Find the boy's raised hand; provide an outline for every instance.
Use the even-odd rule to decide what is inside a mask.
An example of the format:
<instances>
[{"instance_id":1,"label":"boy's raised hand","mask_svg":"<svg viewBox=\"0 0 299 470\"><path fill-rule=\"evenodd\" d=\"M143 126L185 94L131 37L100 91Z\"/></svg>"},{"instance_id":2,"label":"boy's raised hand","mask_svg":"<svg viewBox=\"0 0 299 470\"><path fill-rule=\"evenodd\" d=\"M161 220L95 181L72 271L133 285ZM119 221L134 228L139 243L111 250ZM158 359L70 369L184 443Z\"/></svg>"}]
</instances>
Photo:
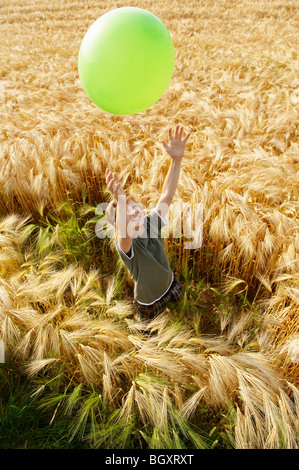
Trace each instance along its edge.
<instances>
[{"instance_id":1,"label":"boy's raised hand","mask_svg":"<svg viewBox=\"0 0 299 470\"><path fill-rule=\"evenodd\" d=\"M175 134L173 137L172 133L172 129L170 127L169 132L169 143L168 145L165 141L161 141L165 149L170 156L175 160L180 160L183 158L185 149L185 145L190 135L190 133L188 133L186 137L183 139L182 138L184 128L177 125L175 130Z\"/></svg>"},{"instance_id":2,"label":"boy's raised hand","mask_svg":"<svg viewBox=\"0 0 299 470\"><path fill-rule=\"evenodd\" d=\"M107 167L106 172L106 181L107 187L111 193L113 197L117 200L119 195L121 194L125 194L125 193L118 179L118 177L116 173L112 173Z\"/></svg>"}]
</instances>

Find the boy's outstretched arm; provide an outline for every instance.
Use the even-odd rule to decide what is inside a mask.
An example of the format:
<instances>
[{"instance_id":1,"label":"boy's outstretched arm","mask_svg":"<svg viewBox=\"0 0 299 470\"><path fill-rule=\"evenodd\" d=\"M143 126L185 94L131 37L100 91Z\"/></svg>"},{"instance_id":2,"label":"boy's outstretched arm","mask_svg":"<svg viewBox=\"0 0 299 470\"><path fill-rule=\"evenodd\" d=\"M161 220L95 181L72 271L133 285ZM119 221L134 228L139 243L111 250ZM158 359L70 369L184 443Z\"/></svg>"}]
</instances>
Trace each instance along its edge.
<instances>
[{"instance_id":1,"label":"boy's outstretched arm","mask_svg":"<svg viewBox=\"0 0 299 470\"><path fill-rule=\"evenodd\" d=\"M172 135L172 129L169 129L169 145L163 140L162 143L167 152L171 158L171 163L166 177L163 185L162 192L161 196L156 207L156 209L163 218L166 215L169 207L172 202L178 183L181 166L181 162L184 156L185 145L190 135L189 132L183 140L182 137L184 128L177 125L175 131L175 136Z\"/></svg>"},{"instance_id":2,"label":"boy's outstretched arm","mask_svg":"<svg viewBox=\"0 0 299 470\"><path fill-rule=\"evenodd\" d=\"M124 190L119 181L116 173L113 173L106 168L106 181L107 187L114 198L117 202L117 216L116 225L118 229L118 241L120 249L125 252L125 253L129 251L132 245L132 241L131 237L127 234L126 210L126 195Z\"/></svg>"}]
</instances>

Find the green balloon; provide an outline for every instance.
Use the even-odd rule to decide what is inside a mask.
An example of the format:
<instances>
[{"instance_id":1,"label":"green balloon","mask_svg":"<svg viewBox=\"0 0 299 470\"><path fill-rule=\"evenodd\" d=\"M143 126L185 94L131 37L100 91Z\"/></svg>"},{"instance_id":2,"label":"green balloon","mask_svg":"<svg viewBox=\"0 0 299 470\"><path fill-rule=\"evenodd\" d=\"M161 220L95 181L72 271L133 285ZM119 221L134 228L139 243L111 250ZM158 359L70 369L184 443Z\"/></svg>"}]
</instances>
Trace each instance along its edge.
<instances>
[{"instance_id":1,"label":"green balloon","mask_svg":"<svg viewBox=\"0 0 299 470\"><path fill-rule=\"evenodd\" d=\"M91 25L84 37L79 50L78 67L80 80L85 91L89 97L98 107L112 114L125 115L138 113L148 108L158 101L166 90L173 75L175 58L174 46L168 30L161 20L146 10L135 7L123 7L110 11L99 18Z\"/></svg>"}]
</instances>

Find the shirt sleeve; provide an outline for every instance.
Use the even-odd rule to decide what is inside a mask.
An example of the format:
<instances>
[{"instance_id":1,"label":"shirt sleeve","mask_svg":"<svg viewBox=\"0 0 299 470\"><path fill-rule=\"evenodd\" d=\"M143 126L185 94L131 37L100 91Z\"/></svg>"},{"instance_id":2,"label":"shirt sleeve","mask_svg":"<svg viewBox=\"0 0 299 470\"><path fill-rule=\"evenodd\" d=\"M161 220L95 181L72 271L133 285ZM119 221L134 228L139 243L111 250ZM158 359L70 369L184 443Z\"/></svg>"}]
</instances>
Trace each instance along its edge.
<instances>
[{"instance_id":1,"label":"shirt sleeve","mask_svg":"<svg viewBox=\"0 0 299 470\"><path fill-rule=\"evenodd\" d=\"M166 225L168 224L168 219L165 215L165 217L162 217L159 213L155 207L154 210L155 212L161 220L161 228L162 228Z\"/></svg>"},{"instance_id":2,"label":"shirt sleeve","mask_svg":"<svg viewBox=\"0 0 299 470\"><path fill-rule=\"evenodd\" d=\"M161 237L161 230L164 226L168 224L168 220L167 217L162 217L155 208L153 209L152 209L147 217L148 219L148 230L150 238L156 238Z\"/></svg>"},{"instance_id":3,"label":"shirt sleeve","mask_svg":"<svg viewBox=\"0 0 299 470\"><path fill-rule=\"evenodd\" d=\"M116 243L116 247L119 254L125 266L130 270L132 269L134 262L134 255L133 242L132 244L130 252L130 256L124 252L123 252L119 246L119 243L117 239Z\"/></svg>"}]
</instances>

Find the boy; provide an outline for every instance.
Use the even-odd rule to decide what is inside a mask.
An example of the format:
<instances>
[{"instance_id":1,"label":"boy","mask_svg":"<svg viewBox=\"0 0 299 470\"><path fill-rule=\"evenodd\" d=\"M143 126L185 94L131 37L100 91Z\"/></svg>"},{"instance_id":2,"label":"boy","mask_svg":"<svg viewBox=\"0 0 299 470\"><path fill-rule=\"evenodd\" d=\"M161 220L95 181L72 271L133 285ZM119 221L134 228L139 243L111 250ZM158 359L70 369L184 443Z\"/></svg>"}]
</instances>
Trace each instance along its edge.
<instances>
[{"instance_id":1,"label":"boy","mask_svg":"<svg viewBox=\"0 0 299 470\"><path fill-rule=\"evenodd\" d=\"M156 206L146 217L141 208L132 196L126 194L119 182L117 175L106 169L106 184L114 199L105 212L111 221L112 205L116 210L116 226L118 233L116 248L124 264L131 274L134 281L134 302L138 308L134 320L149 319L154 317L163 311L169 301L178 301L182 295L182 287L174 275L170 267L160 229L167 223L166 215L175 193L178 182L182 160L184 156L185 145L189 137L190 133L182 140L183 128L177 125L174 136L169 128L169 144L162 140L164 147L171 158L171 163L164 183L161 196Z\"/></svg>"}]
</instances>

